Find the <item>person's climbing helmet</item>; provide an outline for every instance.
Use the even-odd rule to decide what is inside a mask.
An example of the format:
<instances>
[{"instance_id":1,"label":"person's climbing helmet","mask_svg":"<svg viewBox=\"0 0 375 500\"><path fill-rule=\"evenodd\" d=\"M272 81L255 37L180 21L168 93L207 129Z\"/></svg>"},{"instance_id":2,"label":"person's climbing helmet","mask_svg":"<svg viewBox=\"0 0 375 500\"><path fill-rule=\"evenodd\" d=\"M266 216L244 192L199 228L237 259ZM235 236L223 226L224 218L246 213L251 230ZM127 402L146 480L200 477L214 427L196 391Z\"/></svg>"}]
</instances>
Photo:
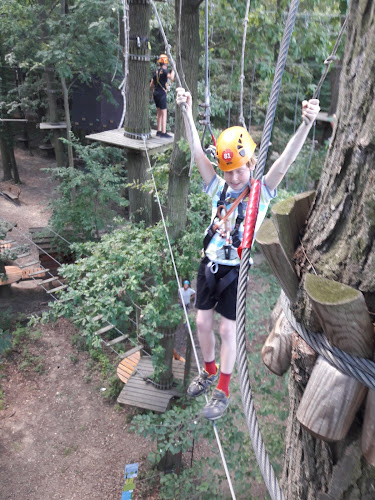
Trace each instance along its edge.
<instances>
[{"instance_id":1,"label":"person's climbing helmet","mask_svg":"<svg viewBox=\"0 0 375 500\"><path fill-rule=\"evenodd\" d=\"M165 54L161 54L158 61L159 64L168 64L169 61L167 55Z\"/></svg>"},{"instance_id":2,"label":"person's climbing helmet","mask_svg":"<svg viewBox=\"0 0 375 500\"><path fill-rule=\"evenodd\" d=\"M256 148L256 145L252 138L245 128L239 126L235 126L225 129L220 135L217 141L216 150L216 156L219 168L223 171L231 171L239 168L250 160Z\"/></svg>"}]
</instances>

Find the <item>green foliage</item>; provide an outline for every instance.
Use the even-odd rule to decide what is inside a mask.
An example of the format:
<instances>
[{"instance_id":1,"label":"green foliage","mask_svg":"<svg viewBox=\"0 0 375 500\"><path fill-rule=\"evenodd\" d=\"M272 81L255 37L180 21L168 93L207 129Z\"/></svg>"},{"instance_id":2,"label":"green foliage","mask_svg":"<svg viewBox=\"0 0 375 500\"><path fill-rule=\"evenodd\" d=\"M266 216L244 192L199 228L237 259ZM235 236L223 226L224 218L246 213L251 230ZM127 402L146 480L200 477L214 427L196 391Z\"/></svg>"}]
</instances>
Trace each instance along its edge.
<instances>
[{"instance_id":1,"label":"green foliage","mask_svg":"<svg viewBox=\"0 0 375 500\"><path fill-rule=\"evenodd\" d=\"M147 435L157 442L157 449L147 457L155 467L168 452L175 455L181 452L185 457L180 475L176 473L161 475L159 497L163 499L191 499L199 494L201 498L228 498L226 479L213 434L211 423L200 417L199 413L204 400L183 401L162 415L148 413L134 417L132 424L139 435ZM281 470L285 430L283 424L288 412L286 382L267 372L261 360L260 352L269 316L279 294L279 288L275 279L266 264L260 264L250 271L249 298L250 303L247 308L247 327L252 345L249 361L252 389L260 427L273 466L278 475ZM227 411L217 424L220 437L228 467L231 473L235 491L238 498L251 498L251 485L263 482L254 456L247 430L237 386L233 380L231 386L231 403ZM192 467L187 466L191 459L191 448L195 446ZM205 443L205 456L201 458L199 447ZM257 285L252 287L252 280Z\"/></svg>"},{"instance_id":2,"label":"green foliage","mask_svg":"<svg viewBox=\"0 0 375 500\"><path fill-rule=\"evenodd\" d=\"M124 207L129 203L124 199L122 191L125 187L121 153L116 149L93 146L82 146L74 139L73 145L79 160L80 168L59 168L47 169L59 182L55 195L50 204L53 210L51 221L52 226L57 233L64 235L71 241L85 241L99 238L99 231L113 227L120 207Z\"/></svg>"}]
</instances>

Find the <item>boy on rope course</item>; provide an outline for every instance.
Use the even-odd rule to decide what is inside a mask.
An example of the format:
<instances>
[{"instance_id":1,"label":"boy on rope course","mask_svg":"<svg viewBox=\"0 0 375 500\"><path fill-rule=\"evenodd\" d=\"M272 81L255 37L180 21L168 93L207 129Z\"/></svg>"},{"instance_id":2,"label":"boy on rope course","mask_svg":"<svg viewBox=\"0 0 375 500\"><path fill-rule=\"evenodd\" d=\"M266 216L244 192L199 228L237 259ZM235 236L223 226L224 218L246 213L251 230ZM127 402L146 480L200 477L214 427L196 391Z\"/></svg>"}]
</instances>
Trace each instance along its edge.
<instances>
[{"instance_id":1,"label":"boy on rope course","mask_svg":"<svg viewBox=\"0 0 375 500\"><path fill-rule=\"evenodd\" d=\"M238 126L228 128L222 132L217 141L216 158L219 168L224 172L224 179L217 175L211 163L202 150L197 130L193 123L191 94L181 88L177 88L177 104L187 106L184 115L186 132L191 150L205 185L204 190L212 199L212 220L203 240L204 256L198 271L196 304L197 312L196 323L199 342L205 364L204 369L191 383L187 391L191 397L196 397L206 392L209 387L217 383L211 398L202 411L202 415L209 420L215 420L221 417L229 404L229 384L236 358L236 302L238 278L240 261L237 250L242 241L247 203L251 186L251 172L255 169L256 160L254 153L256 145L246 129ZM255 231L259 228L266 214L270 200L276 196L276 189L300 151L320 109L318 98L302 102L302 117L304 121L290 140L281 156L277 159L262 180L259 210ZM214 309L221 315L219 332L221 338L220 369L215 359L215 338L213 330Z\"/></svg>"},{"instance_id":2,"label":"boy on rope course","mask_svg":"<svg viewBox=\"0 0 375 500\"><path fill-rule=\"evenodd\" d=\"M166 133L167 115L167 83L169 78L173 83L175 76L174 70L168 73L168 58L166 54L161 54L158 61L159 67L154 74L150 82L150 89L153 90L153 96L157 111L157 133L156 135L162 138L170 138L173 137Z\"/></svg>"}]
</instances>

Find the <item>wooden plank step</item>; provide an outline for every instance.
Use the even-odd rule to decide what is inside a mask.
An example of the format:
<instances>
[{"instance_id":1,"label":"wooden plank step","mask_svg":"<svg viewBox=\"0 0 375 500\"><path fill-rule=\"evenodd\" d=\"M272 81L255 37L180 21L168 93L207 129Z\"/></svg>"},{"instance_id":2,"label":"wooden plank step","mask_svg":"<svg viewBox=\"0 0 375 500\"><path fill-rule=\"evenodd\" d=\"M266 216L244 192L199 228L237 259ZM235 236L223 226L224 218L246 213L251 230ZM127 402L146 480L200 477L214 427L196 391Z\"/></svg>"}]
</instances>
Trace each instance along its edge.
<instances>
[{"instance_id":1,"label":"wooden plank step","mask_svg":"<svg viewBox=\"0 0 375 500\"><path fill-rule=\"evenodd\" d=\"M64 285L60 286L50 290L47 290L47 293L52 294L50 293L54 293L56 292L67 288L69 286L67 285Z\"/></svg>"},{"instance_id":2,"label":"wooden plank step","mask_svg":"<svg viewBox=\"0 0 375 500\"><path fill-rule=\"evenodd\" d=\"M127 358L123 359L119 364L117 368L117 374L121 381L126 384L133 372L137 366L141 358L139 350L131 355Z\"/></svg>"},{"instance_id":3,"label":"wooden plank step","mask_svg":"<svg viewBox=\"0 0 375 500\"><path fill-rule=\"evenodd\" d=\"M108 342L106 342L106 345L110 346L120 342L128 338L128 337L129 336L124 334Z\"/></svg>"},{"instance_id":4,"label":"wooden plank step","mask_svg":"<svg viewBox=\"0 0 375 500\"><path fill-rule=\"evenodd\" d=\"M98 320L103 318L103 314L100 314L96 316L93 318L93 321L98 321Z\"/></svg>"},{"instance_id":5,"label":"wooden plank step","mask_svg":"<svg viewBox=\"0 0 375 500\"><path fill-rule=\"evenodd\" d=\"M24 253L17 256L17 259L23 258L30 255L30 252L26 252L28 253Z\"/></svg>"},{"instance_id":6,"label":"wooden plank step","mask_svg":"<svg viewBox=\"0 0 375 500\"><path fill-rule=\"evenodd\" d=\"M20 268L24 268L36 265L36 264L40 264L40 261L38 260L34 260L36 261L33 261L26 263L22 265L19 265Z\"/></svg>"},{"instance_id":7,"label":"wooden plank step","mask_svg":"<svg viewBox=\"0 0 375 500\"><path fill-rule=\"evenodd\" d=\"M114 328L114 325L110 324L109 325L100 329L95 332L94 331L94 335L100 335Z\"/></svg>"},{"instance_id":8,"label":"wooden plank step","mask_svg":"<svg viewBox=\"0 0 375 500\"><path fill-rule=\"evenodd\" d=\"M33 267L32 269L28 270L22 269L22 278L23 280L34 279L29 275L33 272L36 272L37 270ZM46 275L46 273L44 269L43 268L39 268L38 273L39 273L38 276L40 278L44 278ZM20 268L22 267L20 266L19 266Z\"/></svg>"},{"instance_id":9,"label":"wooden plank step","mask_svg":"<svg viewBox=\"0 0 375 500\"><path fill-rule=\"evenodd\" d=\"M40 282L39 285L43 285L43 284L52 282L53 281L59 281L59 277L54 276L52 277L47 279Z\"/></svg>"},{"instance_id":10,"label":"wooden plank step","mask_svg":"<svg viewBox=\"0 0 375 500\"><path fill-rule=\"evenodd\" d=\"M10 245L10 244L15 242L16 241L11 239L9 240L4 240L0 242L0 247L2 247L6 245Z\"/></svg>"},{"instance_id":11,"label":"wooden plank step","mask_svg":"<svg viewBox=\"0 0 375 500\"><path fill-rule=\"evenodd\" d=\"M41 269L41 270L30 273L29 274L30 277L39 275L40 274L45 273L49 271L49 269Z\"/></svg>"},{"instance_id":12,"label":"wooden plank step","mask_svg":"<svg viewBox=\"0 0 375 500\"><path fill-rule=\"evenodd\" d=\"M143 350L143 345L139 345L128 351L127 352L120 355L121 359L124 359L128 357L136 352L141 350L142 348Z\"/></svg>"}]
</instances>

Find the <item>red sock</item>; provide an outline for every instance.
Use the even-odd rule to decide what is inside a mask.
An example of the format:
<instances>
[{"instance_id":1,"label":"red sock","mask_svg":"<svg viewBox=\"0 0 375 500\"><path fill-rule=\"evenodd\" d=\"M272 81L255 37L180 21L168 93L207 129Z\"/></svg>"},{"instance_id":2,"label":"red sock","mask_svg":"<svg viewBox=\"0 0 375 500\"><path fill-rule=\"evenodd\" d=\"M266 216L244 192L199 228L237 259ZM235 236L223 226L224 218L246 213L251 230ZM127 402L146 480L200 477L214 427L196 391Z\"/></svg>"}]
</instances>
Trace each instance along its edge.
<instances>
[{"instance_id":1,"label":"red sock","mask_svg":"<svg viewBox=\"0 0 375 500\"><path fill-rule=\"evenodd\" d=\"M231 377L231 374L226 374L222 372L220 373L219 382L217 388L225 393L228 398L229 395L229 385Z\"/></svg>"},{"instance_id":2,"label":"red sock","mask_svg":"<svg viewBox=\"0 0 375 500\"><path fill-rule=\"evenodd\" d=\"M209 375L216 375L217 371L217 367L214 359L213 361L209 362L205 362L205 370L207 371Z\"/></svg>"}]
</instances>

